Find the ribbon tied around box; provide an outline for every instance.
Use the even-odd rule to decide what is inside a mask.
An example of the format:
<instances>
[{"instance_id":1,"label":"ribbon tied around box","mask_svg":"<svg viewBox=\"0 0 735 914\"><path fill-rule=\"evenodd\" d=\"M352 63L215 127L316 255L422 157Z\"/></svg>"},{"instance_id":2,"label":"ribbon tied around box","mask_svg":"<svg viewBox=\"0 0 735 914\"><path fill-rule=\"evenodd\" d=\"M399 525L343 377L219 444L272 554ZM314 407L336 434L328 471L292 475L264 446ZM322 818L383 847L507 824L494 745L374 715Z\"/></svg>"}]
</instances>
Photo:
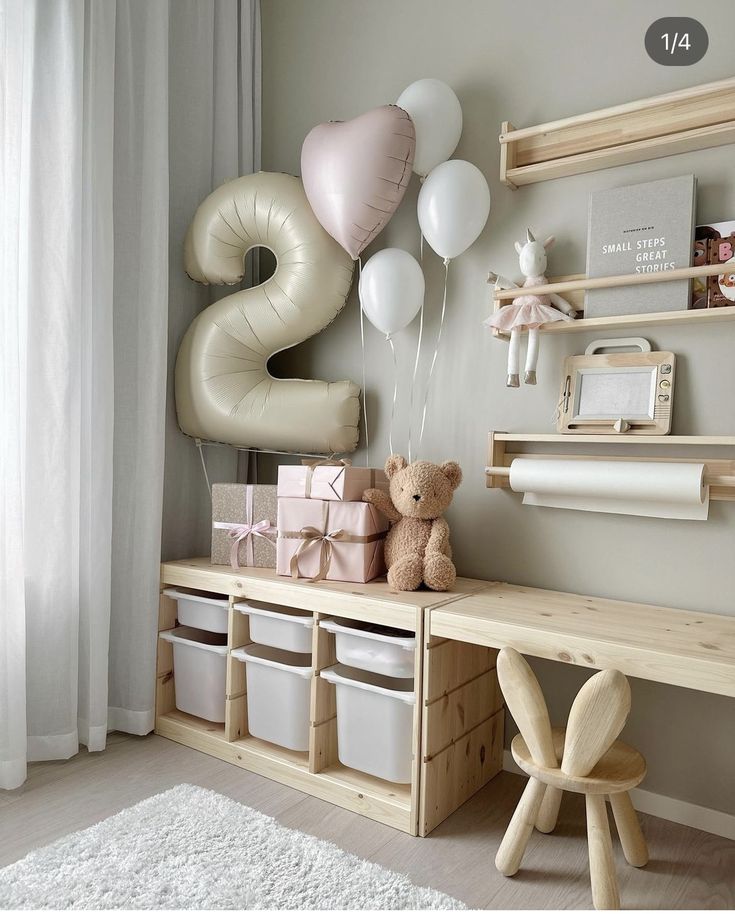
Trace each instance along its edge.
<instances>
[{"instance_id":1,"label":"ribbon tied around box","mask_svg":"<svg viewBox=\"0 0 735 914\"><path fill-rule=\"evenodd\" d=\"M330 457L317 460L310 460L306 459L301 462L306 466L305 495L306 498L311 498L312 483L315 469L321 466L341 466L343 469L352 465L352 461L347 458L338 458Z\"/></svg>"},{"instance_id":2,"label":"ribbon tied around box","mask_svg":"<svg viewBox=\"0 0 735 914\"><path fill-rule=\"evenodd\" d=\"M268 519L263 519L253 524L253 487L249 484L246 489L246 523L217 522L213 523L213 528L226 530L232 541L230 556L230 563L233 569L239 570L239 544L244 540L246 544L246 566L253 566L255 561L253 547L253 536L259 536L275 548L275 542L269 537L277 532L277 528L271 524Z\"/></svg>"},{"instance_id":3,"label":"ribbon tied around box","mask_svg":"<svg viewBox=\"0 0 735 914\"><path fill-rule=\"evenodd\" d=\"M305 526L297 531L282 531L278 534L282 538L302 540L290 560L290 571L292 578L297 579L301 577L299 567L299 557L308 549L319 544L320 548L319 566L317 572L314 576L305 578L308 582L312 583L324 580L328 575L332 559L334 543L350 543L367 544L385 538L386 532L379 532L361 535L349 533L342 528L331 531L326 531L326 516L323 530L313 526Z\"/></svg>"}]
</instances>

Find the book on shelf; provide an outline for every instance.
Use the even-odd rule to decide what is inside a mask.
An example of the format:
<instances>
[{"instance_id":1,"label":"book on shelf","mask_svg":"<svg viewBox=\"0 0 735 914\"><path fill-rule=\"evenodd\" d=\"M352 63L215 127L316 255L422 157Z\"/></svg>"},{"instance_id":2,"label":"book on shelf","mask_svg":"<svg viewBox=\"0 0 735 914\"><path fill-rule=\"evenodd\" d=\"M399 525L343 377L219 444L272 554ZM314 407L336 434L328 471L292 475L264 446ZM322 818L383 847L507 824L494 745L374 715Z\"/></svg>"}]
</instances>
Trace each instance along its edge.
<instances>
[{"instance_id":1,"label":"book on shelf","mask_svg":"<svg viewBox=\"0 0 735 914\"><path fill-rule=\"evenodd\" d=\"M690 174L646 183L594 191L590 196L588 229L587 274L589 278L631 274L657 273L691 266L694 238L696 177ZM626 287L586 290L585 318L643 313L685 310L690 306L690 283L688 279Z\"/></svg>"},{"instance_id":2,"label":"book on shelf","mask_svg":"<svg viewBox=\"0 0 735 914\"><path fill-rule=\"evenodd\" d=\"M735 305L735 220L696 226L693 253L694 266L714 264L723 264L723 274L695 278L692 283L691 307L695 309L730 307Z\"/></svg>"}]
</instances>

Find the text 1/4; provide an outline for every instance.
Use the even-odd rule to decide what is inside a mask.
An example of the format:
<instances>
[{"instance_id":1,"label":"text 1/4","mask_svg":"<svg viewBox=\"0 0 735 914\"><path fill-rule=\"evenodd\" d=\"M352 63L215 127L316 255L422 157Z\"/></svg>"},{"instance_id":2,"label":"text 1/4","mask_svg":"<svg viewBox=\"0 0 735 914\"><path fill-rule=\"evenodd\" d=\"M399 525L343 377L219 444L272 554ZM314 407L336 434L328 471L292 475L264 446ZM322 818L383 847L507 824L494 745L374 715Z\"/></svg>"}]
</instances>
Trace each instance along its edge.
<instances>
[{"instance_id":1,"label":"text 1/4","mask_svg":"<svg viewBox=\"0 0 735 914\"><path fill-rule=\"evenodd\" d=\"M674 54L678 48L689 51L691 48L690 38L688 33L684 33L680 36L678 32L675 32L672 37L669 33L665 33L660 37L664 43L665 49L667 53Z\"/></svg>"}]
</instances>

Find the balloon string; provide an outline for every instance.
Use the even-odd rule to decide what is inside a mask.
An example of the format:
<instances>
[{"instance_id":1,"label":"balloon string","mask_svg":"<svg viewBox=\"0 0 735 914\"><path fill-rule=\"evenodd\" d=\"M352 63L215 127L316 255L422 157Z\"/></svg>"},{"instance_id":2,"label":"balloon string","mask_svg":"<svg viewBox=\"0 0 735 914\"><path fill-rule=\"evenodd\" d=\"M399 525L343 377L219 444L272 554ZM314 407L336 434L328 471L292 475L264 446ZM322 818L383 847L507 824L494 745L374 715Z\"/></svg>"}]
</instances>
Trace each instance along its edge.
<instances>
[{"instance_id":1,"label":"balloon string","mask_svg":"<svg viewBox=\"0 0 735 914\"><path fill-rule=\"evenodd\" d=\"M412 463L412 431L413 415L414 393L416 385L418 368L422 343L424 323L424 307L425 303L423 299L420 311L420 321L411 387L409 397L408 440L408 461ZM422 229L420 229L420 263L423 264L424 250L424 234ZM426 179L426 175L420 175L420 184L423 185Z\"/></svg>"},{"instance_id":2,"label":"balloon string","mask_svg":"<svg viewBox=\"0 0 735 914\"><path fill-rule=\"evenodd\" d=\"M370 466L370 454L367 403L366 378L366 358L364 328L364 314L360 290L360 282L362 270L362 266L361 257L358 257L358 295L360 311L361 362L362 366L362 386L363 418L366 452L366 466Z\"/></svg>"},{"instance_id":3,"label":"balloon string","mask_svg":"<svg viewBox=\"0 0 735 914\"><path fill-rule=\"evenodd\" d=\"M439 330L437 335L437 339L427 380L422 415L422 419L419 438L419 447L422 447L424 433L426 416L432 378L437 358L441 340L445 317L447 297L448 270L450 259L445 257L444 262L445 269L443 299Z\"/></svg>"},{"instance_id":4,"label":"balloon string","mask_svg":"<svg viewBox=\"0 0 735 914\"><path fill-rule=\"evenodd\" d=\"M424 325L424 302L422 301L420 312L420 319L418 337L414 363L412 380L409 397L408 443L408 456L409 464L412 460L412 431L413 413L414 395L417 379Z\"/></svg>"},{"instance_id":5,"label":"balloon string","mask_svg":"<svg viewBox=\"0 0 735 914\"><path fill-rule=\"evenodd\" d=\"M387 340L390 345L393 358L394 380L394 386L392 404L389 428L389 452L392 456L394 452L392 434L397 401L398 385L398 377L396 353L393 341L391 337L387 335Z\"/></svg>"},{"instance_id":6,"label":"balloon string","mask_svg":"<svg viewBox=\"0 0 735 914\"><path fill-rule=\"evenodd\" d=\"M423 264L424 248L424 234L420 225L420 260ZM419 179L422 186L426 179L427 175L421 175Z\"/></svg>"},{"instance_id":7,"label":"balloon string","mask_svg":"<svg viewBox=\"0 0 735 914\"><path fill-rule=\"evenodd\" d=\"M424 323L424 300L422 300L420 311L420 319L419 328L412 380L409 396L408 437L408 461L412 463L412 433L413 415L414 393L416 385L418 368L422 343ZM422 230L420 233L420 262L423 263L424 247L424 235Z\"/></svg>"}]
</instances>

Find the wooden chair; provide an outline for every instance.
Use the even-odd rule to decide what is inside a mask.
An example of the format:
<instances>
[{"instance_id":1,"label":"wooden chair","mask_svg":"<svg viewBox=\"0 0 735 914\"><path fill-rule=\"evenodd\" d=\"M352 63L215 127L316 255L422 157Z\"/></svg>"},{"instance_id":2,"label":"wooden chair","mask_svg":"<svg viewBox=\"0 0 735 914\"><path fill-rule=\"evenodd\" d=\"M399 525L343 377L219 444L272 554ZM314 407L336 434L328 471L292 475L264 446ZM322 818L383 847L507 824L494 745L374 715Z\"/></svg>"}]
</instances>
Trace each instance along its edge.
<instances>
[{"instance_id":1,"label":"wooden chair","mask_svg":"<svg viewBox=\"0 0 735 914\"><path fill-rule=\"evenodd\" d=\"M639 752L616 739L626 722L631 705L630 688L625 675L615 670L605 670L594 675L580 690L571 708L566 729L551 727L547 708L540 686L529 665L517 651L507 647L500 651L497 662L497 673L507 706L520 730L511 745L513 757L522 770L529 775L529 780L498 850L495 863L501 873L512 877L519 869L527 844L535 826L542 832L551 832L555 827L562 794L565 790L585 794L590 868L593 901L596 909L617 909L620 905L605 798L609 797L625 857L631 866L642 867L648 862L647 846L628 792L642 781L646 771L646 762Z\"/></svg>"}]
</instances>

